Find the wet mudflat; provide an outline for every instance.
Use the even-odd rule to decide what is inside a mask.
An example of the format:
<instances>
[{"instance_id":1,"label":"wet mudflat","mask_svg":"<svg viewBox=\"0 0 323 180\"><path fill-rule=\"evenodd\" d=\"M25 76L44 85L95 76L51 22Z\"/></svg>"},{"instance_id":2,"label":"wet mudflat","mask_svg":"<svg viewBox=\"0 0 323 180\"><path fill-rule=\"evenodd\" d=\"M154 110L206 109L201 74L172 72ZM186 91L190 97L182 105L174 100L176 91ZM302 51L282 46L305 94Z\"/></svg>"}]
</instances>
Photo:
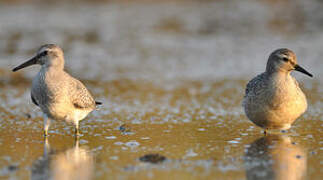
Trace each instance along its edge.
<instances>
[{"instance_id":1,"label":"wet mudflat","mask_svg":"<svg viewBox=\"0 0 323 180\"><path fill-rule=\"evenodd\" d=\"M45 179L49 177L59 179L251 179L259 178L266 179L321 179L323 158L322 119L322 56L321 48L323 36L319 22L321 18L319 8L321 4L314 1L307 4L298 1L290 7L283 18L278 18L271 14L276 7L268 2L256 3L252 1L245 2L189 3L133 4L77 5L78 12L72 10L76 7L69 5L57 5L36 10L40 6L0 6L0 38L3 42L0 49L0 178L9 179ZM247 81L256 74L263 71L269 52L280 47L289 47L296 52L300 64L313 73L315 78L311 79L294 72L308 98L308 110L293 126L287 133L267 136L262 135L262 130L247 120L241 107L241 102ZM41 111L31 102L29 90L31 79L39 69L35 66L16 73L9 72L11 68L30 57L32 53L43 43L57 43L65 50L66 70L82 80L96 98L105 104L80 123L81 138L77 141L73 137L73 126L59 121L53 122L50 127L47 142L42 135L43 122ZM235 7L235 12L229 13L225 9ZM295 20L294 11L298 11L299 17ZM298 6L306 6L300 12ZM310 15L317 9L316 16ZM169 13L163 12L166 7Z\"/></svg>"},{"instance_id":2,"label":"wet mudflat","mask_svg":"<svg viewBox=\"0 0 323 180\"><path fill-rule=\"evenodd\" d=\"M313 89L305 91L313 94L315 98L309 98L312 110L297 121L288 133L277 137L263 136L260 129L247 121L240 107L244 81L240 80L224 80L215 82L206 82L202 85L198 83L188 83L172 90L164 90L160 87L139 82L121 81L105 84L98 87L90 82L85 83L93 87L102 88L103 92L94 94L99 97L106 95L104 107L91 115L81 123L81 131L83 135L79 141L79 149L75 150L75 141L73 137L73 127L63 122L54 122L50 130L48 140L49 150L45 150L46 146L42 134L42 121L40 112L27 99L24 105L14 105L10 107L2 107L1 122L1 172L3 177L33 177L66 174L79 175L80 173L100 179L109 178L157 178L164 179L169 177L195 179L220 177L224 179L244 179L248 173L255 174L262 170L258 177L278 175L283 177L292 176L297 173L319 179L321 173L319 167L322 160L321 155L321 116L319 95L314 85ZM4 90L13 92L13 98L24 99L27 95L24 88L17 88L10 86ZM142 156L155 153L164 158L157 163L142 160ZM50 160L46 160L41 166L34 166L48 156ZM273 167L271 163L279 164ZM56 168L62 168L58 173ZM266 171L260 167L265 167Z\"/></svg>"}]
</instances>

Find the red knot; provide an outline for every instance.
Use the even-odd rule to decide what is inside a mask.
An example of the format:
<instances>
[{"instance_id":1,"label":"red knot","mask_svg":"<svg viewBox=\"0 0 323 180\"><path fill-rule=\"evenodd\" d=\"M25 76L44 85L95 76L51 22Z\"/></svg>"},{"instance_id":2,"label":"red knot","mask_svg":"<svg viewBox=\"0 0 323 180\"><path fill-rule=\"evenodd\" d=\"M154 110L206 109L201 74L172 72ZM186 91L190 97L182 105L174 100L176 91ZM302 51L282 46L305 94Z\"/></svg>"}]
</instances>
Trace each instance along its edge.
<instances>
[{"instance_id":1,"label":"red knot","mask_svg":"<svg viewBox=\"0 0 323 180\"><path fill-rule=\"evenodd\" d=\"M74 78L64 71L64 57L62 49L56 45L52 44L47 44L40 47L36 55L26 62L13 69L14 72L25 67L37 64L41 65L41 68L37 75L33 78L31 90L31 98L33 103L41 108L44 115L44 134L46 137L50 123L50 119L59 120L63 120L75 124L75 135L79 136L79 122L83 119L101 103L95 101L90 93L80 81Z\"/></svg>"},{"instance_id":2,"label":"red knot","mask_svg":"<svg viewBox=\"0 0 323 180\"><path fill-rule=\"evenodd\" d=\"M264 128L266 133L268 129L275 129L286 130L290 128L292 123L306 111L307 107L307 101L295 78L290 75L290 72L294 70L299 71L311 77L313 76L300 66L297 63L296 55L291 50L283 48L276 50L269 56L265 72L257 76L248 82L243 101L243 106L246 114L249 119L258 126Z\"/></svg>"}]
</instances>

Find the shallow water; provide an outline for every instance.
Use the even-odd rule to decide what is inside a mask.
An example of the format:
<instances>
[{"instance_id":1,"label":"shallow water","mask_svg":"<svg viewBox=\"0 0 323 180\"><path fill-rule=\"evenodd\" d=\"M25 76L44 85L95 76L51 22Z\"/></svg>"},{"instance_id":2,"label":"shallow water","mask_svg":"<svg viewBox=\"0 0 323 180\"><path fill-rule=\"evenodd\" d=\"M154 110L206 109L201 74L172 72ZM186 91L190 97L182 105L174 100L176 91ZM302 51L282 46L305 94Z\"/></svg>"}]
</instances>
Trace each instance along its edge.
<instances>
[{"instance_id":1,"label":"shallow water","mask_svg":"<svg viewBox=\"0 0 323 180\"><path fill-rule=\"evenodd\" d=\"M0 77L0 178L9 179L42 179L50 177L54 179L236 179L321 179L323 159L322 152L323 145L322 132L323 69L321 48L323 40L321 3L316 1L298 1L292 4L284 4L284 16L280 17L279 6L266 1L223 2L203 3L173 3L93 4L72 5L58 4L49 7L32 5L0 6L0 41ZM241 103L246 82L255 75L263 71L269 53L279 47L288 47L296 52L300 64L314 75L313 80L299 73L293 73L299 81L308 99L308 111L293 124L292 128L286 133L264 137L260 129L247 120L241 107ZM80 125L82 135L77 142L73 136L73 126L60 121L52 122L47 143L42 137L42 115L39 109L31 103L29 90L31 79L36 73L39 67L32 67L13 74L10 69L29 58L40 45L50 42L59 44L65 50L66 70L82 80L96 98L104 103L102 107L88 116ZM158 163L143 162L141 156L157 153L161 159Z\"/></svg>"}]
</instances>

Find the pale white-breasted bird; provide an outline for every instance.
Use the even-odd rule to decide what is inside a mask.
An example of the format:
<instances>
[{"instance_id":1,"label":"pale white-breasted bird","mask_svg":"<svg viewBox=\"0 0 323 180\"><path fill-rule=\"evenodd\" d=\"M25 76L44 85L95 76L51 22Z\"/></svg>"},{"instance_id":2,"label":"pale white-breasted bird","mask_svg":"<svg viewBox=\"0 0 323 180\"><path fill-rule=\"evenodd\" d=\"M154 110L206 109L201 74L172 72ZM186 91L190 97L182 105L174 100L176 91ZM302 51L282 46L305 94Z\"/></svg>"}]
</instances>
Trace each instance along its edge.
<instances>
[{"instance_id":1,"label":"pale white-breasted bird","mask_svg":"<svg viewBox=\"0 0 323 180\"><path fill-rule=\"evenodd\" d=\"M284 48L278 49L271 53L267 62L266 71L257 76L248 82L245 92L245 95L243 101L243 106L247 117L255 124L265 129L265 134L267 129L275 129L286 130L290 128L292 123L306 111L307 107L307 101L305 95L300 88L295 78L290 75L291 71L295 70L303 73L311 77L313 76L300 66L297 63L296 55L291 50Z\"/></svg>"},{"instance_id":2,"label":"pale white-breasted bird","mask_svg":"<svg viewBox=\"0 0 323 180\"><path fill-rule=\"evenodd\" d=\"M56 45L52 44L47 44L40 47L35 56L26 62L18 66L13 69L14 72L20 69L36 64L41 65L41 68L37 75L32 79L31 96L32 102L36 105L40 107L44 115L44 135L47 136L50 123L50 119L59 120L63 120L75 124L75 135L79 136L79 122L83 119L92 111L96 109L96 105L100 105L101 103L94 100L91 94L81 82L64 71L64 57L62 49Z\"/></svg>"}]
</instances>

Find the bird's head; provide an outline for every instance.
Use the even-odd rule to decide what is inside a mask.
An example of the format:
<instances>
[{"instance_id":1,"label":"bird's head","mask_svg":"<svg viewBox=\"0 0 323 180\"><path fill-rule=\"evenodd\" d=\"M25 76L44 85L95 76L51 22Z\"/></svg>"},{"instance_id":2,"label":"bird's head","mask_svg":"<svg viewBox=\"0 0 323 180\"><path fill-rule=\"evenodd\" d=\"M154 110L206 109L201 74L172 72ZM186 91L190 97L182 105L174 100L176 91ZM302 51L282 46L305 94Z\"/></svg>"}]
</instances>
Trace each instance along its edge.
<instances>
[{"instance_id":1,"label":"bird's head","mask_svg":"<svg viewBox=\"0 0 323 180\"><path fill-rule=\"evenodd\" d=\"M20 69L36 64L38 64L47 67L53 67L61 69L65 68L64 67L64 57L62 49L58 46L53 44L47 44L40 47L37 52L36 55L29 60L22 64L18 66L13 69L14 72L19 70Z\"/></svg>"},{"instance_id":2,"label":"bird's head","mask_svg":"<svg viewBox=\"0 0 323 180\"><path fill-rule=\"evenodd\" d=\"M269 56L266 68L267 73L268 72L286 72L288 73L294 70L301 72L311 77L313 76L313 75L297 64L297 60L296 56L294 52L290 50L285 48L280 48L282 49L278 49L271 53L271 55Z\"/></svg>"}]
</instances>

